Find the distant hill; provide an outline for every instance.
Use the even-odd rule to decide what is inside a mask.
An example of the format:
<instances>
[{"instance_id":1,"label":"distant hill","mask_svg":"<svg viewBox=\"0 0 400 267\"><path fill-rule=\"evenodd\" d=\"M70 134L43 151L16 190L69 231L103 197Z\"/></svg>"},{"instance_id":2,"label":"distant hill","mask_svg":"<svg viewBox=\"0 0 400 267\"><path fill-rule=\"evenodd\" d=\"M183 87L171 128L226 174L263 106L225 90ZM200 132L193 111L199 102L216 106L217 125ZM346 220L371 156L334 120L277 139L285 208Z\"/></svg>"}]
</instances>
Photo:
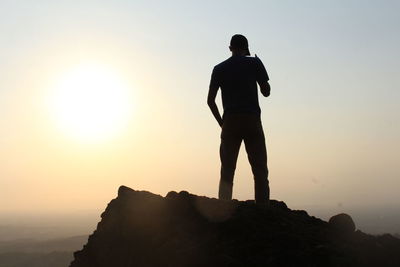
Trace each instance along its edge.
<instances>
[{"instance_id":1,"label":"distant hill","mask_svg":"<svg viewBox=\"0 0 400 267\"><path fill-rule=\"evenodd\" d=\"M343 214L331 218L329 223L308 215L306 211L289 209L284 202L271 201L271 206L267 208L250 201L224 201L193 195L184 191L179 193L171 192L165 197L142 191L136 191L121 185L117 198L111 201L102 216L102 220L82 250L75 252L71 267L85 267L176 266L400 266L400 240L390 235L372 236L355 229L355 225L350 216Z\"/></svg>"},{"instance_id":2,"label":"distant hill","mask_svg":"<svg viewBox=\"0 0 400 267\"><path fill-rule=\"evenodd\" d=\"M39 241L32 239L22 239L10 241L0 241L0 253L13 252L36 253L43 253L57 251L73 251L82 246L87 240L89 236L83 235L82 236L78 236L66 238L52 239L51 240Z\"/></svg>"},{"instance_id":3,"label":"distant hill","mask_svg":"<svg viewBox=\"0 0 400 267\"><path fill-rule=\"evenodd\" d=\"M0 267L67 267L73 258L73 251L74 251L82 247L87 240L87 236L77 236L68 238L47 240L45 241L38 241L31 239L24 239L9 241L4 241L0 242Z\"/></svg>"},{"instance_id":4,"label":"distant hill","mask_svg":"<svg viewBox=\"0 0 400 267\"><path fill-rule=\"evenodd\" d=\"M72 252L68 252L62 251L64 252L39 253L24 253L18 252L0 253L0 267L63 267L68 266L72 259L73 259Z\"/></svg>"}]
</instances>

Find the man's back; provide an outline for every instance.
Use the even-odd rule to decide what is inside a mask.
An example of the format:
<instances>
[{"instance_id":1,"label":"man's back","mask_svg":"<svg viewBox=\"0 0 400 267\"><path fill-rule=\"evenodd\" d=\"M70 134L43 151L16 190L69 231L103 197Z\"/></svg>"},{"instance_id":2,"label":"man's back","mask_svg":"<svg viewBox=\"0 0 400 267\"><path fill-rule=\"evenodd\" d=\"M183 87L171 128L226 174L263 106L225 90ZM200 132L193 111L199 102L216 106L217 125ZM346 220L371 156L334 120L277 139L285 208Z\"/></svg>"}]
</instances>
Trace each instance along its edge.
<instances>
[{"instance_id":1,"label":"man's back","mask_svg":"<svg viewBox=\"0 0 400 267\"><path fill-rule=\"evenodd\" d=\"M222 99L224 111L224 115L232 113L253 113L260 114L260 109L258 101L257 82L267 82L269 79L268 75L262 63L258 58L237 55L231 57L223 62L214 67L211 80L210 86L221 87Z\"/></svg>"}]
</instances>

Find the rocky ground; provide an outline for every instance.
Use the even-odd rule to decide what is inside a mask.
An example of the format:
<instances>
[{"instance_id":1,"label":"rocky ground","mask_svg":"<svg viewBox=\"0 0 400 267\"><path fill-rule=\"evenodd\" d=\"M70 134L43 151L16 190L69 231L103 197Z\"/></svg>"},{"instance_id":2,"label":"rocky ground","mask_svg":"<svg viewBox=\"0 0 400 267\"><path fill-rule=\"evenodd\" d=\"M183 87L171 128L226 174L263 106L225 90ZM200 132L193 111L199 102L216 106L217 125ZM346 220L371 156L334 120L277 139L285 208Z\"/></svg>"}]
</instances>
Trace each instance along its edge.
<instances>
[{"instance_id":1,"label":"rocky ground","mask_svg":"<svg viewBox=\"0 0 400 267\"><path fill-rule=\"evenodd\" d=\"M372 236L357 230L350 216L345 214L337 215L327 222L308 215L306 211L289 209L283 202L271 201L270 207L258 206L251 201L224 201L193 195L186 192L171 192L165 197L142 191L136 191L121 185L117 198L111 201L103 214L98 226L82 250L75 252L71 267L86 267L175 266L400 266L400 240L388 234L380 236Z\"/></svg>"}]
</instances>

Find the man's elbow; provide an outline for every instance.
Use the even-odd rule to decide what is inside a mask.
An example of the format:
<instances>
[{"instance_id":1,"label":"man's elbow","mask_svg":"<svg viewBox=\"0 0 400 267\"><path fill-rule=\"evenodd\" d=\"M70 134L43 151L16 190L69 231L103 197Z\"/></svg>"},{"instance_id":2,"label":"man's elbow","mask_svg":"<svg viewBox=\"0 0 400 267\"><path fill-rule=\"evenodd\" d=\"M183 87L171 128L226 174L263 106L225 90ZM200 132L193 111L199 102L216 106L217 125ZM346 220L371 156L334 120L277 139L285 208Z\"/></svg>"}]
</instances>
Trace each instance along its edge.
<instances>
[{"instance_id":1,"label":"man's elbow","mask_svg":"<svg viewBox=\"0 0 400 267\"><path fill-rule=\"evenodd\" d=\"M264 95L262 96L268 97L270 94L271 88L268 82L266 82L260 85L261 93Z\"/></svg>"},{"instance_id":2,"label":"man's elbow","mask_svg":"<svg viewBox=\"0 0 400 267\"><path fill-rule=\"evenodd\" d=\"M215 104L216 106L215 100L209 99L207 99L207 105L210 107L214 106Z\"/></svg>"},{"instance_id":3,"label":"man's elbow","mask_svg":"<svg viewBox=\"0 0 400 267\"><path fill-rule=\"evenodd\" d=\"M268 86L266 89L265 96L266 97L270 96L271 89L269 85Z\"/></svg>"}]
</instances>

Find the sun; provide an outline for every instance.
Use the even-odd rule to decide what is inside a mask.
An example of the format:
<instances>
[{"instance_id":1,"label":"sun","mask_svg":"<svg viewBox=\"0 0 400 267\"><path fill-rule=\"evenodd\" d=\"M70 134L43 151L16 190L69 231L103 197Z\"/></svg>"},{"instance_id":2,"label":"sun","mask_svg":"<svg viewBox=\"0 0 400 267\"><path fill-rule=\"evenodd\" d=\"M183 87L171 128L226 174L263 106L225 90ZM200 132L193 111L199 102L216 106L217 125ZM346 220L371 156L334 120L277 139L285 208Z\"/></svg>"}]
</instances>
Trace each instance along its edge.
<instances>
[{"instance_id":1,"label":"sun","mask_svg":"<svg viewBox=\"0 0 400 267\"><path fill-rule=\"evenodd\" d=\"M111 69L101 65L95 64L79 65L62 76L53 88L53 104L52 112L57 123L63 132L76 139L87 142L95 142L113 137L123 129L128 124L132 110L132 99L129 88L123 81L116 72Z\"/></svg>"}]
</instances>

